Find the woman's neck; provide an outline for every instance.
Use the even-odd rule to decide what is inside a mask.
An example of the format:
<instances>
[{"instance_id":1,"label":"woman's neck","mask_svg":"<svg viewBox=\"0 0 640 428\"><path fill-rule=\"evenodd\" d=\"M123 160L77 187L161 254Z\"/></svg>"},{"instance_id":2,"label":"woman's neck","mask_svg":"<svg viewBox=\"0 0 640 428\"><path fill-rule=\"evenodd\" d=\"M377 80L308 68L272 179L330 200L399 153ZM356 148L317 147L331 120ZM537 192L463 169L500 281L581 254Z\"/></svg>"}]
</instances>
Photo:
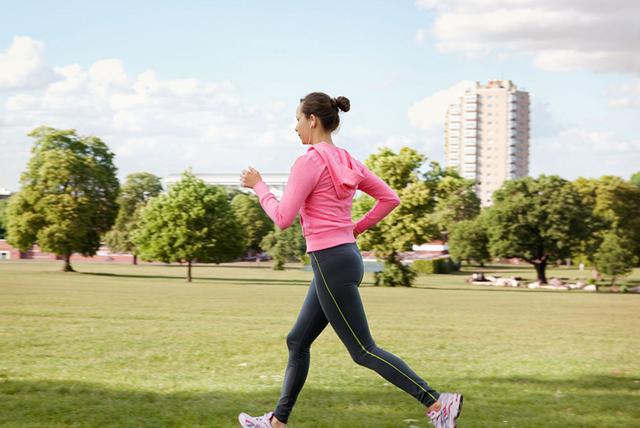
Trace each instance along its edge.
<instances>
[{"instance_id":1,"label":"woman's neck","mask_svg":"<svg viewBox=\"0 0 640 428\"><path fill-rule=\"evenodd\" d=\"M319 134L317 135L312 135L311 138L311 143L309 144L316 144L320 142L325 142L329 144L334 145L333 140L332 142L331 134Z\"/></svg>"}]
</instances>

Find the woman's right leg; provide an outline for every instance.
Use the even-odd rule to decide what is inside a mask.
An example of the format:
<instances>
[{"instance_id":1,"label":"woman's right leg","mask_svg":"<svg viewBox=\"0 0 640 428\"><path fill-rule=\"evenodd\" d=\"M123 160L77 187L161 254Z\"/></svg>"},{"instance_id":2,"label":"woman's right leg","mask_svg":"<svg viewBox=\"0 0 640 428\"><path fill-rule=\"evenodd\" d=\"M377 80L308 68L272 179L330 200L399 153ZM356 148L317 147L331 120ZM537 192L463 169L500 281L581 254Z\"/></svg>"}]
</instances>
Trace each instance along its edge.
<instances>
[{"instance_id":1,"label":"woman's right leg","mask_svg":"<svg viewBox=\"0 0 640 428\"><path fill-rule=\"evenodd\" d=\"M318 300L315 279L311 283L297 319L286 339L289 352L289 356L280 398L274 412L275 417L281 422L286 423L306 379L310 362L310 347L312 343L327 326L328 322Z\"/></svg>"},{"instance_id":2,"label":"woman's right leg","mask_svg":"<svg viewBox=\"0 0 640 428\"><path fill-rule=\"evenodd\" d=\"M377 346L371 335L362 301L358 289L364 274L364 267L361 255L356 243L347 243L326 249L310 252L312 265L317 283L318 298L325 315L355 362L375 371L391 383L410 394L427 407L432 406L438 399L440 393L430 387L426 381L420 377L399 357Z\"/></svg>"}]
</instances>

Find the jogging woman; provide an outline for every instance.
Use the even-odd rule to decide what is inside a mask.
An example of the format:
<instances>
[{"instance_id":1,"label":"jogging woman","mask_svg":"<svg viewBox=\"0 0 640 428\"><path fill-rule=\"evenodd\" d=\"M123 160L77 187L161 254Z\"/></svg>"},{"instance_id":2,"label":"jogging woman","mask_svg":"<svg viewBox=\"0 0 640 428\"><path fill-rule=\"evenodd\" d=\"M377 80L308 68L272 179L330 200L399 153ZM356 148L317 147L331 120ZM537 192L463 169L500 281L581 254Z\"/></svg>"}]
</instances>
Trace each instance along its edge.
<instances>
[{"instance_id":1,"label":"jogging woman","mask_svg":"<svg viewBox=\"0 0 640 428\"><path fill-rule=\"evenodd\" d=\"M242 412L239 416L240 425L246 428L284 428L308 374L310 357L310 346L329 323L356 363L374 370L391 383L410 394L425 406L427 415L436 427L454 427L464 399L460 393L440 393L433 389L398 357L377 346L370 333L358 287L364 277L364 264L355 239L358 235L379 222L400 203L397 193L346 150L335 145L330 135L339 125L339 111L348 112L351 104L346 97L332 98L325 93L313 92L301 99L296 112L296 131L303 144L309 146L305 154L297 158L292 167L288 181L280 201L271 193L258 172L252 167L242 172L241 184L254 190L258 196L263 209L281 230L291 226L298 212L314 275L298 317L286 339L289 355L280 397L274 410L256 418ZM354 224L351 219L352 200L357 188L378 200L371 210Z\"/></svg>"}]
</instances>

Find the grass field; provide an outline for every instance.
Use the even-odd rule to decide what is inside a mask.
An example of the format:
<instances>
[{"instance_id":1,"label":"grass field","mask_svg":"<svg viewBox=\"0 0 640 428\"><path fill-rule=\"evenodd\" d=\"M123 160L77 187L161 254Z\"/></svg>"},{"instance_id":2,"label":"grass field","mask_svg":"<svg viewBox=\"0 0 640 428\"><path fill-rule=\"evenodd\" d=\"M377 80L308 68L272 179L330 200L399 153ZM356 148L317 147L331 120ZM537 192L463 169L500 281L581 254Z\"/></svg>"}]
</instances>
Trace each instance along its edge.
<instances>
[{"instance_id":1,"label":"grass field","mask_svg":"<svg viewBox=\"0 0 640 428\"><path fill-rule=\"evenodd\" d=\"M184 282L184 266L138 266L76 263L77 273L62 273L60 262L0 261L0 427L237 427L237 414L242 411L258 415L275 408L287 359L286 336L297 315L312 274L291 263L285 271L273 271L268 264L247 265L196 266L193 284ZM460 391L466 396L459 427L640 427L640 296L631 294L515 289L466 285L461 274L421 276L414 288L372 288L372 275L367 271L360 290L376 344L402 358L438 391ZM310 373L289 421L289 427L430 427L420 402L387 382L376 373L354 363L329 326L312 346ZM533 277L532 268L494 267L503 276L518 274ZM549 276L577 276L577 270L550 271ZM640 282L637 269L629 281Z\"/></svg>"}]
</instances>

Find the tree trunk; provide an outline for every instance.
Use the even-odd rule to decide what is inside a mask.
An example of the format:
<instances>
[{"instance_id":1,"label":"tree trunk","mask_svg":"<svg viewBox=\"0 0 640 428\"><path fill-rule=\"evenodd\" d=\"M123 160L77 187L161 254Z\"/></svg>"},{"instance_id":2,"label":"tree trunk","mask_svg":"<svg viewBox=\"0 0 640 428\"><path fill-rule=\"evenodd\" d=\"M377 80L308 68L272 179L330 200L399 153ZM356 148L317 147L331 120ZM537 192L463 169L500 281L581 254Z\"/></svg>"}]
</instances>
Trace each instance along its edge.
<instances>
[{"instance_id":1,"label":"tree trunk","mask_svg":"<svg viewBox=\"0 0 640 428\"><path fill-rule=\"evenodd\" d=\"M535 268L537 273L537 278L542 284L546 284L547 283L546 274L546 264L547 266L546 260L544 261L535 262L534 265Z\"/></svg>"},{"instance_id":2,"label":"tree trunk","mask_svg":"<svg viewBox=\"0 0 640 428\"><path fill-rule=\"evenodd\" d=\"M190 259L188 262L188 269L187 278L187 282L192 282L192 262Z\"/></svg>"},{"instance_id":3,"label":"tree trunk","mask_svg":"<svg viewBox=\"0 0 640 428\"><path fill-rule=\"evenodd\" d=\"M138 264L137 261L137 255L134 254L133 257L133 265L137 265Z\"/></svg>"},{"instance_id":4,"label":"tree trunk","mask_svg":"<svg viewBox=\"0 0 640 428\"><path fill-rule=\"evenodd\" d=\"M71 265L70 262L70 260L71 254L64 254L64 262L63 271L66 272L74 272L74 270Z\"/></svg>"}]
</instances>

